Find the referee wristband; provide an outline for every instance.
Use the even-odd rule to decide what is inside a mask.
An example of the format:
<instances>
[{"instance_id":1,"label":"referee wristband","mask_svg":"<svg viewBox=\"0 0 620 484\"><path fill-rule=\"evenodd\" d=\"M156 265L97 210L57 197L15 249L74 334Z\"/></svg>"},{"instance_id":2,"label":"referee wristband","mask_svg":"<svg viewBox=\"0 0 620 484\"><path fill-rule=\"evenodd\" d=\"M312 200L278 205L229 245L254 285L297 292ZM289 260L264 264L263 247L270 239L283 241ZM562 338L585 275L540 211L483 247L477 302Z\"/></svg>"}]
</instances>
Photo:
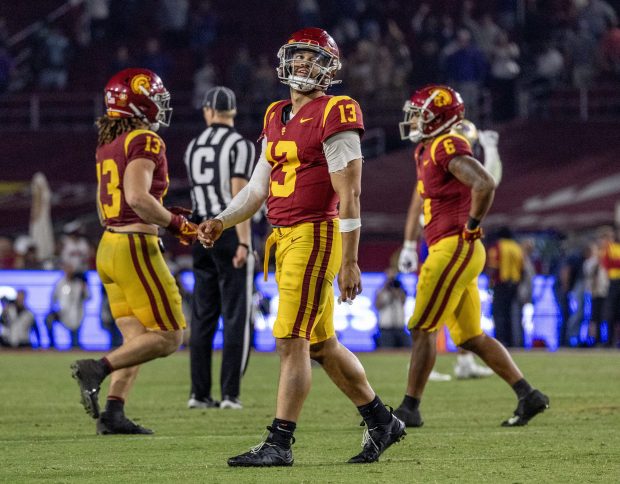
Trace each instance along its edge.
<instances>
[{"instance_id":1,"label":"referee wristband","mask_svg":"<svg viewBox=\"0 0 620 484\"><path fill-rule=\"evenodd\" d=\"M240 242L239 241L238 246L242 246L242 247L246 248L246 249L249 253L250 248L248 244L243 243Z\"/></svg>"},{"instance_id":2,"label":"referee wristband","mask_svg":"<svg viewBox=\"0 0 620 484\"><path fill-rule=\"evenodd\" d=\"M339 231L342 232L351 232L355 230L360 227L361 227L361 218L357 218L353 219L341 219L339 225Z\"/></svg>"},{"instance_id":3,"label":"referee wristband","mask_svg":"<svg viewBox=\"0 0 620 484\"><path fill-rule=\"evenodd\" d=\"M473 217L469 216L466 226L467 230L473 231L474 230L479 227L481 221Z\"/></svg>"}]
</instances>

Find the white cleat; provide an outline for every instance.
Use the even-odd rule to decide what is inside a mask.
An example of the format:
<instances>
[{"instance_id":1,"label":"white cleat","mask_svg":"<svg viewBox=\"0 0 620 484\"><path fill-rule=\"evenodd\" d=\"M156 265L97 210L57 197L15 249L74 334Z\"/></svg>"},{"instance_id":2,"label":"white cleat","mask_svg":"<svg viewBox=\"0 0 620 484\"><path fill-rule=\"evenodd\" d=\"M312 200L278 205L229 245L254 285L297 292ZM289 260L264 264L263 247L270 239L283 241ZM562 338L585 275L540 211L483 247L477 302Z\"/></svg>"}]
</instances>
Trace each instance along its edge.
<instances>
[{"instance_id":1,"label":"white cleat","mask_svg":"<svg viewBox=\"0 0 620 484\"><path fill-rule=\"evenodd\" d=\"M472 379L488 377L495 373L489 368L475 363L464 364L460 364L456 363L454 371L456 379Z\"/></svg>"},{"instance_id":2,"label":"white cleat","mask_svg":"<svg viewBox=\"0 0 620 484\"><path fill-rule=\"evenodd\" d=\"M451 375L438 372L434 370L432 370L429 376L429 381L442 382L450 381L452 379Z\"/></svg>"}]
</instances>

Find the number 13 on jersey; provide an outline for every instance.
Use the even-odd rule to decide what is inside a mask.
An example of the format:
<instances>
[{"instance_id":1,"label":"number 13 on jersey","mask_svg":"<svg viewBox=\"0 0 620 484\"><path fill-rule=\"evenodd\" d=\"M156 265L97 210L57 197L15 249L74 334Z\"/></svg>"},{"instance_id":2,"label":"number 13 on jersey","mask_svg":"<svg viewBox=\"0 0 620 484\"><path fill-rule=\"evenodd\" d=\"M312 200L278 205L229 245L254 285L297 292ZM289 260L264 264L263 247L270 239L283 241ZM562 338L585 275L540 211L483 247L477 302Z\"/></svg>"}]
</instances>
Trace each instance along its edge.
<instances>
[{"instance_id":1,"label":"number 13 on jersey","mask_svg":"<svg viewBox=\"0 0 620 484\"><path fill-rule=\"evenodd\" d=\"M296 181L296 170L300 165L300 161L298 158L297 144L293 141L279 141L273 146L274 142L268 142L265 155L268 161L273 165L272 170L279 164L281 165L281 171L285 174L283 184L277 181L272 179L270 186L272 195L276 197L288 197L294 192ZM284 156L284 160L280 159Z\"/></svg>"}]
</instances>

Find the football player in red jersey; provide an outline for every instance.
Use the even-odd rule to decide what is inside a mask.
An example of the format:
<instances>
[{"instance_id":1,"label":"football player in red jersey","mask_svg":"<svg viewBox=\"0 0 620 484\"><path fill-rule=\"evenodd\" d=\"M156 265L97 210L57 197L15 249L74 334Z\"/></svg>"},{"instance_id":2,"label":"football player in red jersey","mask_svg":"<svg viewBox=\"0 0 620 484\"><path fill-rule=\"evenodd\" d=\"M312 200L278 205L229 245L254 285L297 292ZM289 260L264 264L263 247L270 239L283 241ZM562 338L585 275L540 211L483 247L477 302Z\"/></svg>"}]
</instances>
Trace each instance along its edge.
<instances>
[{"instance_id":1,"label":"football player in red jersey","mask_svg":"<svg viewBox=\"0 0 620 484\"><path fill-rule=\"evenodd\" d=\"M73 377L77 380L81 392L82 402L88 414L97 419L97 434L150 434L154 432L127 419L124 414L124 403L137 375L140 364L172 354L179 347L186 324L181 308L181 295L159 249L158 228L163 227L179 238L182 244L190 244L196 239L196 226L185 218L186 210L176 207L168 210L161 204L168 187L168 170L165 144L156 131L160 125L168 126L170 120L169 93L158 76L148 69L130 68L119 72L110 79L105 88L106 114L98 119L98 145L96 153L98 185L98 211L105 230L98 246L96 261L98 272L108 296L112 314L123 337L123 344L99 360L92 359L78 360L71 365ZM105 411L100 412L98 397L100 385L108 374L111 378Z\"/></svg>"},{"instance_id":2,"label":"football player in red jersey","mask_svg":"<svg viewBox=\"0 0 620 484\"><path fill-rule=\"evenodd\" d=\"M405 435L404 424L387 410L368 383L364 370L358 359L337 341L333 322L334 300L333 282L337 274L341 301L352 302L361 291L361 276L357 261L360 226L360 195L362 160L360 137L364 129L361 110L357 102L347 96L330 96L325 93L341 66L337 45L328 33L318 28L305 28L293 34L279 52L278 76L282 82L290 87L290 99L272 103L266 111L262 135L262 153L250 182L232 201L227 209L215 218L199 225L198 238L207 247L212 246L224 230L250 217L267 199L268 217L274 229L267 242L265 268L271 246L276 245L276 279L279 290L279 308L273 330L280 359L280 376L275 416L267 440L249 452L228 459L229 466L288 466L294 464L291 449L293 433L311 384L311 358L320 363L332 380L358 408L367 426L362 452L350 459L350 463L375 462L384 450Z\"/></svg>"},{"instance_id":3,"label":"football player in red jersey","mask_svg":"<svg viewBox=\"0 0 620 484\"><path fill-rule=\"evenodd\" d=\"M464 117L464 106L460 95L448 86L429 85L416 91L404 105L405 119L400 123L401 137L417 144L414 154L417 176L417 183L408 212L404 237L404 248L414 249L421 231L420 216L424 215L424 234L429 246L429 254L419 272L415 310L407 325L411 331L413 342L406 394L395 414L411 427L418 427L423 424L419 406L426 383L435 363L437 331L446 323L456 345L476 354L514 389L518 399L518 405L514 415L502 423L503 426L522 426L549 406L549 398L527 382L507 351L498 341L483 332L480 325L481 309L477 280L484 266L485 255L480 224L492 204L496 184L492 176L472 154L470 143L464 136L449 130ZM417 259L411 258L411 271L416 269Z\"/></svg>"}]
</instances>

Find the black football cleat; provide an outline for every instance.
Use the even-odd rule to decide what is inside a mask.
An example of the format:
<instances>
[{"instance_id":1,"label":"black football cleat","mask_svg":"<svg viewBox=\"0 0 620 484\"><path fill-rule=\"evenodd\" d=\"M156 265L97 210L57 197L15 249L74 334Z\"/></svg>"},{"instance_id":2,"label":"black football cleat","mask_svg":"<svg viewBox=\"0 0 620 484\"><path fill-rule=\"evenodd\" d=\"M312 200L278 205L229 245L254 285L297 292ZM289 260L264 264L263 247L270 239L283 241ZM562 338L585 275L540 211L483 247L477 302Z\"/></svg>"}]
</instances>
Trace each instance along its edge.
<instances>
[{"instance_id":1,"label":"black football cleat","mask_svg":"<svg viewBox=\"0 0 620 484\"><path fill-rule=\"evenodd\" d=\"M100 417L100 409L98 399L98 395L102 381L105 379L105 375L98 362L93 359L87 359L83 360L78 360L71 364L72 376L77 382L80 389L81 397L81 402L85 410L91 417L96 418Z\"/></svg>"},{"instance_id":2,"label":"black football cleat","mask_svg":"<svg viewBox=\"0 0 620 484\"><path fill-rule=\"evenodd\" d=\"M370 463L378 461L380 455L393 444L403 439L406 434L404 422L392 414L392 420L386 424L378 425L371 429L365 429L362 442L363 450L357 455L349 459L348 463L356 464L361 463Z\"/></svg>"},{"instance_id":3,"label":"black football cleat","mask_svg":"<svg viewBox=\"0 0 620 484\"><path fill-rule=\"evenodd\" d=\"M517 408L515 411L513 416L501 423L502 427L508 427L525 426L533 417L549 408L549 398L537 389L533 389L526 397L519 399Z\"/></svg>"},{"instance_id":4,"label":"black football cleat","mask_svg":"<svg viewBox=\"0 0 620 484\"><path fill-rule=\"evenodd\" d=\"M272 442L263 441L248 452L242 454L228 459L228 465L232 467L265 467L288 466L292 466L294 461L292 451Z\"/></svg>"},{"instance_id":5,"label":"black football cleat","mask_svg":"<svg viewBox=\"0 0 620 484\"><path fill-rule=\"evenodd\" d=\"M404 422L406 427L422 427L424 423L420 413L419 409L412 410L402 405L394 411L394 415Z\"/></svg>"},{"instance_id":6,"label":"black football cleat","mask_svg":"<svg viewBox=\"0 0 620 484\"><path fill-rule=\"evenodd\" d=\"M130 434L152 435L154 432L150 429L145 428L128 419L125 415L120 413L110 414L106 412L103 412L98 419L96 427L98 436L99 435Z\"/></svg>"}]
</instances>

